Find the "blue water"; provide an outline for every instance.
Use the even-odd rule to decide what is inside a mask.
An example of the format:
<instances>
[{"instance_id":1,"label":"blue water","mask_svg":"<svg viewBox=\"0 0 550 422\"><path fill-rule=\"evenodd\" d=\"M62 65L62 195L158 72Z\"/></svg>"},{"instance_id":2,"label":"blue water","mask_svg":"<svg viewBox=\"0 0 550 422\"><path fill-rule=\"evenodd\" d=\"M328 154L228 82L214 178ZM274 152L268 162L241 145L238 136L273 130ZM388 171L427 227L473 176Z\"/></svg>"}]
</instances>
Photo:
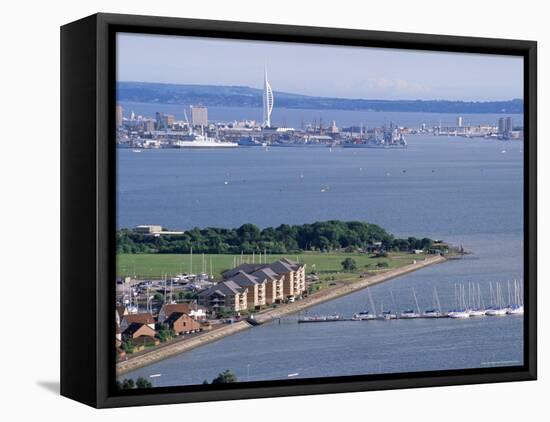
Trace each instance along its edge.
<instances>
[{"instance_id":1,"label":"blue water","mask_svg":"<svg viewBox=\"0 0 550 422\"><path fill-rule=\"evenodd\" d=\"M412 292L414 286L422 309L431 308L433 287L437 286L443 309L454 307L454 283L480 283L485 304L490 305L489 282L502 282L506 297L506 281L522 278L523 268L523 142L424 136L409 136L409 147L405 150L297 148L244 148L223 151L183 150L144 150L139 155L129 150L119 150L118 223L121 228L150 223L177 229L187 229L194 226L238 226L244 223L253 223L263 227L285 223L298 224L330 219L361 220L376 223L397 235L429 236L461 244L473 253L469 258L433 266L370 288L376 307L397 310L414 307ZM468 320L411 320L300 324L291 316L281 321L258 327L125 375L131 377L162 374L151 380L155 386L195 384L214 377L225 369L233 370L241 381L253 380L286 379L289 374L298 373L297 378L467 368L504 365L521 365L523 361L523 318L514 316L472 318ZM348 316L369 306L367 289L309 309L310 314L340 313Z\"/></svg>"}]
</instances>

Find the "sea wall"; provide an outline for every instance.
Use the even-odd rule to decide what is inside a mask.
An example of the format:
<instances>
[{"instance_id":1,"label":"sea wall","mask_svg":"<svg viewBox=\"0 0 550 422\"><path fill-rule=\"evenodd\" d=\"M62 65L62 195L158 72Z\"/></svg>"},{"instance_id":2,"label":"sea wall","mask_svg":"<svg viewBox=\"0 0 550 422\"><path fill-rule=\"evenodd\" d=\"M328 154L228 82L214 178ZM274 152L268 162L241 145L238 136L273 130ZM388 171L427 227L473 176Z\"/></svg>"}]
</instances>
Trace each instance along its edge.
<instances>
[{"instance_id":1,"label":"sea wall","mask_svg":"<svg viewBox=\"0 0 550 422\"><path fill-rule=\"evenodd\" d=\"M162 345L158 347L140 354L130 357L127 361L118 362L116 367L117 375L120 375L150 364L190 350L223 338L230 335L235 334L251 327L249 323L245 321L240 321L235 323L225 325L210 332L207 332L188 339L183 338L167 344Z\"/></svg>"}]
</instances>

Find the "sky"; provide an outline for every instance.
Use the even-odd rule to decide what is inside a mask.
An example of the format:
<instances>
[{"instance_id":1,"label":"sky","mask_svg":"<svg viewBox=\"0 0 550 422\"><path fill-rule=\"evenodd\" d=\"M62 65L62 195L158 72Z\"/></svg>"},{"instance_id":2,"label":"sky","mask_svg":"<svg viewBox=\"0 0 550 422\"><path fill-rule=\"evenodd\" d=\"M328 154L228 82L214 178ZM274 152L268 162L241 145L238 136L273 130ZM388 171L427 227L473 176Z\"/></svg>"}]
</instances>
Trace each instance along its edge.
<instances>
[{"instance_id":1,"label":"sky","mask_svg":"<svg viewBox=\"0 0 550 422\"><path fill-rule=\"evenodd\" d=\"M474 101L490 101L523 98L523 61L522 57L457 53L427 52L423 51L273 42L269 42L138 34L117 34L117 80L185 84L234 85L262 88L264 64L268 69L268 78L274 91L329 97L398 100L434 99Z\"/></svg>"}]
</instances>

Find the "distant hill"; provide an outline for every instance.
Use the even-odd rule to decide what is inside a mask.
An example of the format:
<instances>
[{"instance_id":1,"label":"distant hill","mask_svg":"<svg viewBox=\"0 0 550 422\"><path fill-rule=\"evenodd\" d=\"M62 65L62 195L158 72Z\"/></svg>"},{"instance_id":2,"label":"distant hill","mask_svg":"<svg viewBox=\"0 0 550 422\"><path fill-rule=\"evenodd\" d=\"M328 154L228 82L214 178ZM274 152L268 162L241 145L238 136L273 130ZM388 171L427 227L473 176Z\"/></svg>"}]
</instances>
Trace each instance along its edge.
<instances>
[{"instance_id":1,"label":"distant hill","mask_svg":"<svg viewBox=\"0 0 550 422\"><path fill-rule=\"evenodd\" d=\"M523 113L523 100L519 99L504 101L471 102L463 101L429 100L396 100L350 99L308 96L274 91L275 106L286 108L319 109L364 110L406 112L463 113ZM243 86L187 85L135 82L117 82L117 95L118 101L127 101L168 104L201 104L207 106L249 107L262 107L262 90Z\"/></svg>"}]
</instances>

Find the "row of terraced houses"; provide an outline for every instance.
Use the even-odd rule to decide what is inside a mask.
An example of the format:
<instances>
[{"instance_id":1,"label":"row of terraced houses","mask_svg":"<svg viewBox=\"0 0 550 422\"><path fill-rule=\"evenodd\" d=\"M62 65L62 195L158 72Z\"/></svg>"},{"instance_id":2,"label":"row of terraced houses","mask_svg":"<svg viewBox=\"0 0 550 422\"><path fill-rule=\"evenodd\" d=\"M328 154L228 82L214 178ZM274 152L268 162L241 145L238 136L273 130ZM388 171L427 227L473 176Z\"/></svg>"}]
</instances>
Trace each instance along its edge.
<instances>
[{"instance_id":1,"label":"row of terraced houses","mask_svg":"<svg viewBox=\"0 0 550 422\"><path fill-rule=\"evenodd\" d=\"M212 287L199 293L198 298L199 305L205 306L210 312L215 313L222 310L237 312L252 309L258 309L264 306L276 303L281 303L306 294L305 269L305 264L297 262L284 258L269 264L243 264L222 273L223 280Z\"/></svg>"}]
</instances>

